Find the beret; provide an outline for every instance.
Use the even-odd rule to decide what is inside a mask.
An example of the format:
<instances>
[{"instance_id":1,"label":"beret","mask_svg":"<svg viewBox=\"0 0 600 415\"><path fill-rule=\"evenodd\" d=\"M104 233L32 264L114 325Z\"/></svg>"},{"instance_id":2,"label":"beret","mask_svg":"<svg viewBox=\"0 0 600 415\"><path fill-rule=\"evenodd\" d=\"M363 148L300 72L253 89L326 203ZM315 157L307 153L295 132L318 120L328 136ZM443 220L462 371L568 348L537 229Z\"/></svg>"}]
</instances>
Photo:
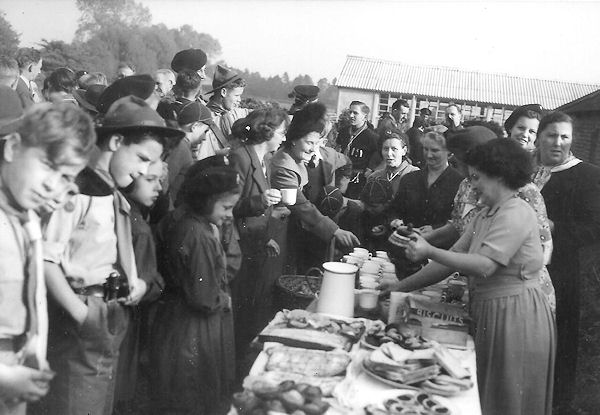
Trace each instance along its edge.
<instances>
[{"instance_id":1,"label":"beret","mask_svg":"<svg viewBox=\"0 0 600 415\"><path fill-rule=\"evenodd\" d=\"M118 79L106 88L100 96L98 100L97 109L102 114L106 113L112 104L119 99L129 95L135 96L144 100L150 97L155 89L155 82L151 75L147 74L143 74L141 75L133 75Z\"/></svg>"},{"instance_id":2,"label":"beret","mask_svg":"<svg viewBox=\"0 0 600 415\"><path fill-rule=\"evenodd\" d=\"M195 71L199 70L206 65L207 61L207 56L205 52L200 49L186 49L176 53L172 60L171 65L172 70L176 72L186 69Z\"/></svg>"}]
</instances>

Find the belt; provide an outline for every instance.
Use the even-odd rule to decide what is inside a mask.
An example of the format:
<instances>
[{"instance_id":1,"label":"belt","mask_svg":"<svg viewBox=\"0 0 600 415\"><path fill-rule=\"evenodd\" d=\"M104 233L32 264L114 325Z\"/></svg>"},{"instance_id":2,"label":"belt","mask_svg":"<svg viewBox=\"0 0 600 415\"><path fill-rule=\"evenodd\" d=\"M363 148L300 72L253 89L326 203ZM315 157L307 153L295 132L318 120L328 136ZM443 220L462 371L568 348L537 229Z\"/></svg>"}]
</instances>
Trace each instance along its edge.
<instances>
[{"instance_id":1,"label":"belt","mask_svg":"<svg viewBox=\"0 0 600 415\"><path fill-rule=\"evenodd\" d=\"M73 291L77 294L85 296L90 296L102 298L104 297L104 287L101 285L91 285L89 286L76 288L72 287Z\"/></svg>"}]
</instances>

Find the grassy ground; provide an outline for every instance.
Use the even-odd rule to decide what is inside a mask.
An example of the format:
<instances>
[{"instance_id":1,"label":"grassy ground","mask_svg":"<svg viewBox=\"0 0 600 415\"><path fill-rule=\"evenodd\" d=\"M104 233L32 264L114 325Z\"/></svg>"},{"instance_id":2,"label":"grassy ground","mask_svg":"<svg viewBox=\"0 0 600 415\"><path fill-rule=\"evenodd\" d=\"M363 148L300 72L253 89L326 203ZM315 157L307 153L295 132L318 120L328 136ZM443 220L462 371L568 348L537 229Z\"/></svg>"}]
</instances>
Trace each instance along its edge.
<instances>
[{"instance_id":1,"label":"grassy ground","mask_svg":"<svg viewBox=\"0 0 600 415\"><path fill-rule=\"evenodd\" d=\"M593 415L600 413L600 254L600 246L596 246L585 249L581 253L582 287L579 355L577 375L576 395L572 410L564 414Z\"/></svg>"}]
</instances>

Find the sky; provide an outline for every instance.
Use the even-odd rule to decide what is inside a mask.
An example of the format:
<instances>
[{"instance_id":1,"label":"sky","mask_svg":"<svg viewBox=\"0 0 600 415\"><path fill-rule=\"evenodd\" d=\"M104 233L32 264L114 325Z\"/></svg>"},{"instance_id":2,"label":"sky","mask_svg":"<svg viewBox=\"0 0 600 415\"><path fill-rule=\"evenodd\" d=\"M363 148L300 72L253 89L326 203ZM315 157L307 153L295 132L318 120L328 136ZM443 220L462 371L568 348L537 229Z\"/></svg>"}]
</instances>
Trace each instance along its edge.
<instances>
[{"instance_id":1,"label":"sky","mask_svg":"<svg viewBox=\"0 0 600 415\"><path fill-rule=\"evenodd\" d=\"M218 39L222 47L221 59L233 66L260 72L264 77L288 72L292 79L299 74L309 74L315 82L324 76L330 80L339 75L348 54L421 65L442 66L483 72L504 73L520 76L600 84L600 25L596 22L600 13L600 1L459 1L305 0L139 0L152 11L153 23L165 23L169 28L187 24ZM71 41L77 25L78 12L74 0L0 0L0 7L15 30L20 33L22 46L33 46L42 39Z\"/></svg>"}]
</instances>

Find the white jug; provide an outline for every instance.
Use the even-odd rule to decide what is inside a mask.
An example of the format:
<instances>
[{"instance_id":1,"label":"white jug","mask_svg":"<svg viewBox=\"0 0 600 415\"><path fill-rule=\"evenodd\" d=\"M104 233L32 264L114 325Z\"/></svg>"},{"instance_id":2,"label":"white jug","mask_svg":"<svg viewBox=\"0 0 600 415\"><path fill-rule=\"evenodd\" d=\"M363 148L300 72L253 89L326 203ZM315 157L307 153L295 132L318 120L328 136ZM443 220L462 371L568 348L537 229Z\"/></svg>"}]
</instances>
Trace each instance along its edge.
<instances>
[{"instance_id":1,"label":"white jug","mask_svg":"<svg viewBox=\"0 0 600 415\"><path fill-rule=\"evenodd\" d=\"M355 296L354 291L356 274L358 267L353 264L338 262L327 262L323 264L324 272L318 300L317 305L317 312L327 314L345 317L354 317L354 302Z\"/></svg>"}]
</instances>

